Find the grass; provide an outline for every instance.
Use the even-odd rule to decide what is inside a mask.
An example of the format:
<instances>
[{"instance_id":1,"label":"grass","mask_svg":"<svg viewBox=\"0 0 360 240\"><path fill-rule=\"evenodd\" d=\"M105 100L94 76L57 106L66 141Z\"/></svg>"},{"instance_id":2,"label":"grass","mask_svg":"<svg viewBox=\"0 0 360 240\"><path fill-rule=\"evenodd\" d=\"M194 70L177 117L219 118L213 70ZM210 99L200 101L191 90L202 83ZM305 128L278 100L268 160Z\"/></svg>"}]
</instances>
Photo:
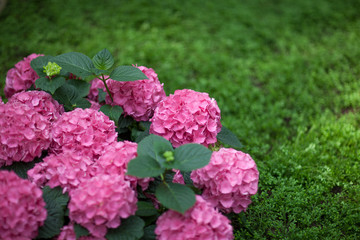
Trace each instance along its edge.
<instances>
[{"instance_id":1,"label":"grass","mask_svg":"<svg viewBox=\"0 0 360 240\"><path fill-rule=\"evenodd\" d=\"M360 43L360 28L359 1L312 0L296 1L286 0L164 1L108 1L80 0L66 2L55 0L30 1L10 0L0 16L0 87L3 88L7 70L24 57L34 52L52 55L73 51L82 52L90 56L106 47L113 53L118 65L135 63L154 68L169 95L177 89L189 88L208 93L217 100L222 112L222 122L239 136L245 146L243 151L250 153L257 163L260 173L259 190L248 210L234 218L234 233L237 239L360 239L360 112Z\"/></svg>"}]
</instances>

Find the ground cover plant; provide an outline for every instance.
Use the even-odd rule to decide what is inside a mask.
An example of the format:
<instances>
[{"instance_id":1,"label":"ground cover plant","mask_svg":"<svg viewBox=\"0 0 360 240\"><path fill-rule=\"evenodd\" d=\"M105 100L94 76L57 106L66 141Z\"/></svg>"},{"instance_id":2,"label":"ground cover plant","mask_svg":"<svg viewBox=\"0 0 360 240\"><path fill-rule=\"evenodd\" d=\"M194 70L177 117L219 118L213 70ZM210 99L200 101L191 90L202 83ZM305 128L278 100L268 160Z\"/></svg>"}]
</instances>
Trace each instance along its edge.
<instances>
[{"instance_id":1,"label":"ground cover plant","mask_svg":"<svg viewBox=\"0 0 360 240\"><path fill-rule=\"evenodd\" d=\"M102 6L93 7L92 1L71 1L66 8L61 1L34 1L26 3L14 0L9 2L0 16L0 73L3 89L7 71L24 57L32 53L55 55L73 51L82 52L91 57L106 46L120 65L130 65L135 63L155 69L167 93L172 93L177 89L187 88L208 93L217 100L223 117L222 122L240 138L244 146L241 150L250 153L256 162L260 173L259 190L246 212L232 217L238 221L233 221L235 239L355 239L359 237L359 129L360 119L358 110L360 105L359 64L360 48L358 43L360 24L358 13L359 1L242 1L200 2L188 1L184 3L153 1L120 2L106 0Z\"/></svg>"}]
</instances>

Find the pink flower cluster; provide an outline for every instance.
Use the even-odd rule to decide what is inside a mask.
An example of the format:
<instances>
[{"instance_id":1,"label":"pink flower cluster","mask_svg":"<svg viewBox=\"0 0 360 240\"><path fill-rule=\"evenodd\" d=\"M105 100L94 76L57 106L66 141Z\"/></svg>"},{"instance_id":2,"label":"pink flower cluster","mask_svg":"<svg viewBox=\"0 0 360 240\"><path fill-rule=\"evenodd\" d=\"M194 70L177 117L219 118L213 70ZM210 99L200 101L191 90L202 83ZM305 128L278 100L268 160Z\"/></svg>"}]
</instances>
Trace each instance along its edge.
<instances>
[{"instance_id":1,"label":"pink flower cluster","mask_svg":"<svg viewBox=\"0 0 360 240\"><path fill-rule=\"evenodd\" d=\"M103 173L113 175L118 175L125 176L125 180L129 181L135 190L137 184L141 186L143 190L147 189L148 185L152 178L138 178L131 176L125 175L127 171L127 166L130 161L131 160L137 157L137 143L126 141L122 142L116 142L106 148L104 152L96 162L94 165L94 175L96 174Z\"/></svg>"},{"instance_id":2,"label":"pink flower cluster","mask_svg":"<svg viewBox=\"0 0 360 240\"><path fill-rule=\"evenodd\" d=\"M188 240L209 239L226 240L233 239L232 227L229 219L228 219L216 210L200 196L196 196L196 202L193 207L186 211L184 215L174 211L170 210L161 215L156 222L157 226L154 233L157 235L157 239L162 240L181 240L185 239Z\"/></svg>"},{"instance_id":3,"label":"pink flower cluster","mask_svg":"<svg viewBox=\"0 0 360 240\"><path fill-rule=\"evenodd\" d=\"M62 187L64 192L72 190L77 188L80 184L82 182L92 177L91 170L92 164L95 162L88 156L84 155L80 152L64 152L57 155L52 154L44 158L42 162L36 164L34 168L30 169L28 172L28 178L37 185L41 187L47 185L53 188L58 186Z\"/></svg>"},{"instance_id":4,"label":"pink flower cluster","mask_svg":"<svg viewBox=\"0 0 360 240\"><path fill-rule=\"evenodd\" d=\"M48 119L48 121L53 122L57 120L64 112L64 110L63 106L59 104L56 100L54 100L50 94L43 91L28 91L26 92L22 92L14 94L9 100L10 103L15 102L19 102L25 104L39 113Z\"/></svg>"},{"instance_id":5,"label":"pink flower cluster","mask_svg":"<svg viewBox=\"0 0 360 240\"><path fill-rule=\"evenodd\" d=\"M35 82L39 77L35 71L31 68L30 63L32 60L40 56L45 56L42 54L37 54L33 53L16 64L15 67L9 70L6 77L6 81L4 90L6 98L10 98L15 93L29 89Z\"/></svg>"},{"instance_id":6,"label":"pink flower cluster","mask_svg":"<svg viewBox=\"0 0 360 240\"><path fill-rule=\"evenodd\" d=\"M70 219L88 229L91 234L97 237L105 237L108 228L115 228L119 226L121 222L121 218L126 218L132 215L134 215L137 209L137 197L135 191L130 187L130 183L125 180L123 176L115 175L99 175L81 183L77 189L70 191L69 214Z\"/></svg>"},{"instance_id":7,"label":"pink flower cluster","mask_svg":"<svg viewBox=\"0 0 360 240\"><path fill-rule=\"evenodd\" d=\"M32 239L36 237L38 233L38 228L43 225L47 215L47 212L45 208L45 203L42 197L42 191L29 181L19 178L14 172L0 171L0 236L2 240L25 239Z\"/></svg>"},{"instance_id":8,"label":"pink flower cluster","mask_svg":"<svg viewBox=\"0 0 360 240\"><path fill-rule=\"evenodd\" d=\"M147 121L151 118L158 103L166 96L163 88L163 84L160 83L157 75L152 68L147 68L143 66L139 66L138 68L149 78L145 80L130 81L126 82L122 82L109 79L107 82L108 86L114 101L113 104L109 96L106 97L106 103L113 105L118 105L122 107L126 115L130 115L132 117L137 121Z\"/></svg>"},{"instance_id":9,"label":"pink flower cluster","mask_svg":"<svg viewBox=\"0 0 360 240\"><path fill-rule=\"evenodd\" d=\"M75 110L64 113L53 125L52 132L53 141L51 147L51 151L57 153L68 151L73 153L78 151L92 158L97 159L102 153L105 147L116 141L117 135L114 122L109 119L106 115L93 109L84 109L76 108Z\"/></svg>"},{"instance_id":10,"label":"pink flower cluster","mask_svg":"<svg viewBox=\"0 0 360 240\"><path fill-rule=\"evenodd\" d=\"M26 104L15 101L0 105L0 166L4 165L11 165L13 161L31 162L36 157L40 157L43 150L45 150L49 147L51 140L50 128L51 124L49 120L32 107L30 107Z\"/></svg>"},{"instance_id":11,"label":"pink flower cluster","mask_svg":"<svg viewBox=\"0 0 360 240\"><path fill-rule=\"evenodd\" d=\"M98 101L98 97L99 93L98 89L100 88L101 89L104 91L106 91L104 83L99 78L95 78L90 82L91 84L88 96L88 100L89 99L93 101ZM105 76L105 78L108 78L108 76Z\"/></svg>"},{"instance_id":12,"label":"pink flower cluster","mask_svg":"<svg viewBox=\"0 0 360 240\"><path fill-rule=\"evenodd\" d=\"M197 188L203 189L203 198L212 203L214 206L227 213L232 211L238 213L245 210L251 202L250 197L257 192L259 175L255 162L250 156L251 155L232 149L222 148L217 152L213 152L210 162L208 165L200 169L195 170L190 174L194 184Z\"/></svg>"},{"instance_id":13,"label":"pink flower cluster","mask_svg":"<svg viewBox=\"0 0 360 240\"><path fill-rule=\"evenodd\" d=\"M182 90L176 90L174 94L169 96L159 103L151 120L150 133L161 136L169 140L175 148L184 144L191 143L198 143L207 146L216 142L217 141L216 136L220 131L222 126L220 122L220 110L215 100L214 99L210 99L207 93L202 93L187 89Z\"/></svg>"}]
</instances>

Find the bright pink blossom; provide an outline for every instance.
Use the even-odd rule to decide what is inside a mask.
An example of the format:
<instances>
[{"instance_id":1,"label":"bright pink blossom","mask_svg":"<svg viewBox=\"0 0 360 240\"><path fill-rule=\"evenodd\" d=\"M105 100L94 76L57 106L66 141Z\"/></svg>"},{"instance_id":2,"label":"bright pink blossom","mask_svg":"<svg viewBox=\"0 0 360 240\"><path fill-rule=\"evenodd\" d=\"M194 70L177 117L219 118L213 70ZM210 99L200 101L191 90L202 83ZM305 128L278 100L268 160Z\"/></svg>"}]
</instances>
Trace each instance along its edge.
<instances>
[{"instance_id":1,"label":"bright pink blossom","mask_svg":"<svg viewBox=\"0 0 360 240\"><path fill-rule=\"evenodd\" d=\"M172 143L175 148L187 143L198 143L207 146L216 142L217 141L216 136L221 131L220 114L220 110L215 100L210 98L207 93L202 93L187 89L182 90L176 90L174 94L169 96L159 103L151 120L150 133L161 136L167 139Z\"/></svg>"},{"instance_id":2,"label":"bright pink blossom","mask_svg":"<svg viewBox=\"0 0 360 240\"><path fill-rule=\"evenodd\" d=\"M157 105L166 95L164 91L163 86L159 81L157 75L152 68L147 68L143 66L138 67L149 79L144 80L122 82L109 79L106 83L107 83L113 98L114 102L113 103L108 95L106 98L106 104L118 105L122 107L124 111L125 115L129 115L137 121L148 121L152 116Z\"/></svg>"},{"instance_id":3,"label":"bright pink blossom","mask_svg":"<svg viewBox=\"0 0 360 240\"><path fill-rule=\"evenodd\" d=\"M162 240L201 240L205 239L214 240L226 240L233 239L232 227L229 219L224 216L216 210L200 196L196 196L196 202L193 207L186 211L184 215L181 214L172 210L169 210L161 215L158 219L156 223L157 226L154 233L157 235L157 239Z\"/></svg>"},{"instance_id":4,"label":"bright pink blossom","mask_svg":"<svg viewBox=\"0 0 360 240\"><path fill-rule=\"evenodd\" d=\"M18 102L11 102L9 103L0 105L0 166L4 165L10 165L15 161L19 161L28 162L33 161L35 157L41 157L42 151L48 149L51 141L50 127L51 125L47 118L36 111L34 107L30 107L25 104Z\"/></svg>"},{"instance_id":5,"label":"bright pink blossom","mask_svg":"<svg viewBox=\"0 0 360 240\"><path fill-rule=\"evenodd\" d=\"M4 101L3 103L2 99L0 95L0 104L4 104Z\"/></svg>"},{"instance_id":6,"label":"bright pink blossom","mask_svg":"<svg viewBox=\"0 0 360 240\"><path fill-rule=\"evenodd\" d=\"M30 63L32 60L40 56L45 56L42 54L37 54L33 53L16 64L14 68L10 69L7 73L5 86L4 90L6 98L10 98L15 93L29 89L35 82L39 77L35 71L31 68Z\"/></svg>"},{"instance_id":7,"label":"bright pink blossom","mask_svg":"<svg viewBox=\"0 0 360 240\"><path fill-rule=\"evenodd\" d=\"M2 240L26 239L30 240L36 237L38 233L38 228L43 225L47 215L47 212L45 208L45 203L42 197L42 192L38 187L27 180L22 179L13 172L4 171L0 171L0 236Z\"/></svg>"},{"instance_id":8,"label":"bright pink blossom","mask_svg":"<svg viewBox=\"0 0 360 240\"><path fill-rule=\"evenodd\" d=\"M80 152L64 152L57 155L52 154L44 158L42 162L36 164L34 168L30 169L28 172L28 176L30 180L39 186L44 186L45 184L53 188L59 186L66 192L78 187L80 183L92 177L91 172L91 168L93 163L94 163L93 159L85 155Z\"/></svg>"},{"instance_id":9,"label":"bright pink blossom","mask_svg":"<svg viewBox=\"0 0 360 240\"><path fill-rule=\"evenodd\" d=\"M222 148L217 152L213 152L210 162L207 166L196 170L191 173L191 178L194 184L198 188L203 189L203 198L211 202L214 206L227 213L232 211L238 213L245 210L251 202L250 196L256 194L258 187L259 172L254 161L250 156L251 155L229 148Z\"/></svg>"},{"instance_id":10,"label":"bright pink blossom","mask_svg":"<svg viewBox=\"0 0 360 240\"><path fill-rule=\"evenodd\" d=\"M59 104L56 100L54 100L50 94L43 91L28 91L26 92L22 92L14 94L9 100L9 103L14 102L19 102L25 104L31 108L33 108L39 113L45 117L51 122L53 122L57 120L64 111L64 110L63 106Z\"/></svg>"},{"instance_id":11,"label":"bright pink blossom","mask_svg":"<svg viewBox=\"0 0 360 240\"><path fill-rule=\"evenodd\" d=\"M101 106L101 104L95 101L88 99L86 99L90 102L91 106L90 108L95 110L98 111L100 110Z\"/></svg>"},{"instance_id":12,"label":"bright pink blossom","mask_svg":"<svg viewBox=\"0 0 360 240\"><path fill-rule=\"evenodd\" d=\"M116 141L117 135L114 122L109 119L109 117L104 114L93 109L83 109L77 108L74 110L63 114L53 125L52 131L53 141L51 147L51 151L57 153L68 151L73 152L79 151L86 155L95 159L99 157L103 152L104 148Z\"/></svg>"},{"instance_id":13,"label":"bright pink blossom","mask_svg":"<svg viewBox=\"0 0 360 240\"><path fill-rule=\"evenodd\" d=\"M127 171L127 166L130 161L131 160L137 157L137 143L126 141L123 142L116 142L106 147L103 154L99 158L96 162L94 166L97 172L93 174L95 175L101 173L109 174L114 175L120 175L125 177L125 180L130 181L132 187L135 189L137 184L141 186L143 190L147 189L150 181L154 179L150 178L138 178L131 176L125 175Z\"/></svg>"},{"instance_id":14,"label":"bright pink blossom","mask_svg":"<svg viewBox=\"0 0 360 240\"><path fill-rule=\"evenodd\" d=\"M125 180L123 176L115 175L99 175L81 183L78 188L70 192L70 201L68 206L70 219L88 229L91 234L97 237L105 237L108 228L117 228L121 223L121 218L127 218L132 215L134 215L137 209L137 199L135 191L130 187L130 183Z\"/></svg>"}]
</instances>

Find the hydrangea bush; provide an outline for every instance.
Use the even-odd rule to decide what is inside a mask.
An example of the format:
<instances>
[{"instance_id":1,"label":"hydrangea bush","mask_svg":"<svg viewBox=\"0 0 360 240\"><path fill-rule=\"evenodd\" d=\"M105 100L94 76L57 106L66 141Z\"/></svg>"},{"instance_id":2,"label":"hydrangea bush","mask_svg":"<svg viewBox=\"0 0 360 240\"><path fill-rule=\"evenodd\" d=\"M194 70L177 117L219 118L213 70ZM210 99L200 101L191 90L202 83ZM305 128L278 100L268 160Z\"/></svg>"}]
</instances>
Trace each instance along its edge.
<instances>
[{"instance_id":1,"label":"hydrangea bush","mask_svg":"<svg viewBox=\"0 0 360 240\"><path fill-rule=\"evenodd\" d=\"M0 239L7 239L195 239L234 239L231 221L237 221L233 214L245 211L251 202L251 196L257 193L259 174L254 160L247 154L240 151L241 144L235 135L221 123L221 115L217 102L206 93L197 92L190 89L176 90L174 94L166 95L155 71L151 68L136 65L113 67L114 59L108 50L104 49L91 58L76 52L62 54L54 57L40 54L32 54L11 68L6 77L5 94L8 100L0 101Z\"/></svg>"}]
</instances>

